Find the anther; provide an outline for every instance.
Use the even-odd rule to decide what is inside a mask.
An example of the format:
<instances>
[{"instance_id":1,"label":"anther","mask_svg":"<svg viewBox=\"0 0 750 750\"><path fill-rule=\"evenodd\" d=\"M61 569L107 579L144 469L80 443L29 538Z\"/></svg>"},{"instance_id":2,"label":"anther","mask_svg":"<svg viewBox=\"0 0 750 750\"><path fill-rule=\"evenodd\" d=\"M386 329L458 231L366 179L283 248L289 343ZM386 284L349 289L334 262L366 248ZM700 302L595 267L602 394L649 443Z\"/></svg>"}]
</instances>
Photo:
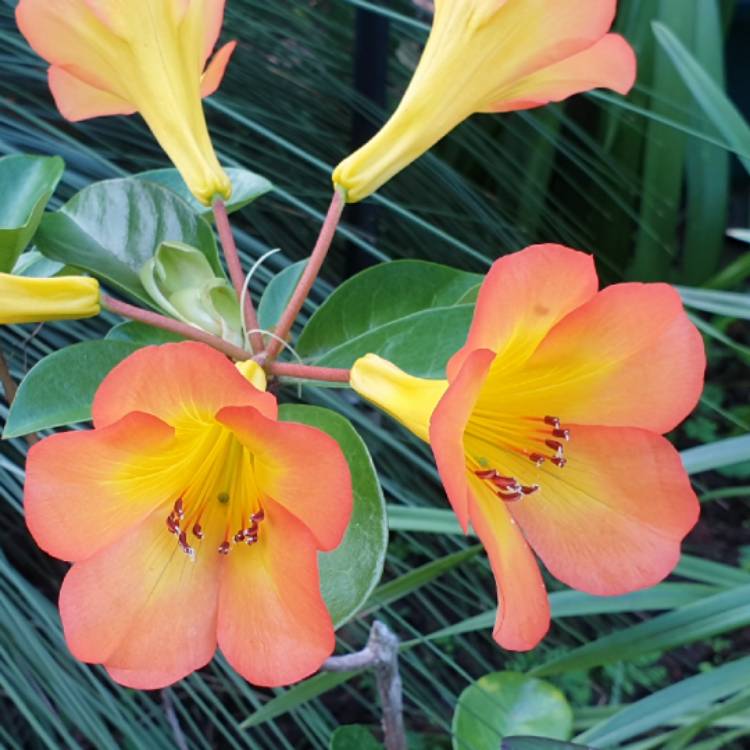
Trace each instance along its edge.
<instances>
[{"instance_id":1,"label":"anther","mask_svg":"<svg viewBox=\"0 0 750 750\"><path fill-rule=\"evenodd\" d=\"M494 479L497 475L496 470L492 469L486 470L479 470L475 471L475 475L482 480L490 480Z\"/></svg>"},{"instance_id":2,"label":"anther","mask_svg":"<svg viewBox=\"0 0 750 750\"><path fill-rule=\"evenodd\" d=\"M563 468L567 463L567 459L563 457L555 457L551 459L551 462L560 468Z\"/></svg>"},{"instance_id":3,"label":"anther","mask_svg":"<svg viewBox=\"0 0 750 750\"><path fill-rule=\"evenodd\" d=\"M224 541L219 547L218 549L218 553L224 555L228 555L230 551L230 544L228 541Z\"/></svg>"},{"instance_id":4,"label":"anther","mask_svg":"<svg viewBox=\"0 0 750 750\"><path fill-rule=\"evenodd\" d=\"M179 524L178 520L174 516L174 514L170 514L166 520L166 525L170 533L175 534L180 534Z\"/></svg>"},{"instance_id":5,"label":"anther","mask_svg":"<svg viewBox=\"0 0 750 750\"><path fill-rule=\"evenodd\" d=\"M546 461L546 457L538 453L531 453L528 457L535 465L539 467ZM553 461L556 459L552 459Z\"/></svg>"},{"instance_id":6,"label":"anther","mask_svg":"<svg viewBox=\"0 0 750 750\"><path fill-rule=\"evenodd\" d=\"M546 446L550 448L560 455L563 451L563 445L559 442L555 440L545 440Z\"/></svg>"},{"instance_id":7,"label":"anther","mask_svg":"<svg viewBox=\"0 0 750 750\"><path fill-rule=\"evenodd\" d=\"M263 509L262 509L254 513L250 516L250 520L253 522L260 522L264 520L265 516Z\"/></svg>"},{"instance_id":8,"label":"anther","mask_svg":"<svg viewBox=\"0 0 750 750\"><path fill-rule=\"evenodd\" d=\"M182 498L179 498L174 505L174 512L179 519L184 518L184 506Z\"/></svg>"},{"instance_id":9,"label":"anther","mask_svg":"<svg viewBox=\"0 0 750 750\"><path fill-rule=\"evenodd\" d=\"M194 536L200 540L203 539L204 535L203 529L199 523L196 523L193 527L192 532Z\"/></svg>"},{"instance_id":10,"label":"anther","mask_svg":"<svg viewBox=\"0 0 750 750\"><path fill-rule=\"evenodd\" d=\"M234 542L239 543L243 541L245 537L245 530L241 530L236 533L234 537Z\"/></svg>"},{"instance_id":11,"label":"anther","mask_svg":"<svg viewBox=\"0 0 750 750\"><path fill-rule=\"evenodd\" d=\"M556 429L560 428L560 422L559 418L552 416L545 416L543 420L545 424L549 425Z\"/></svg>"},{"instance_id":12,"label":"anther","mask_svg":"<svg viewBox=\"0 0 750 750\"><path fill-rule=\"evenodd\" d=\"M182 531L179 536L178 541L181 548L189 557L194 557L195 552L193 548L188 544L187 539L186 532Z\"/></svg>"},{"instance_id":13,"label":"anther","mask_svg":"<svg viewBox=\"0 0 750 750\"><path fill-rule=\"evenodd\" d=\"M497 496L505 502L514 502L519 500L523 497L523 493L519 491L519 492L510 493L496 492Z\"/></svg>"},{"instance_id":14,"label":"anther","mask_svg":"<svg viewBox=\"0 0 750 750\"><path fill-rule=\"evenodd\" d=\"M569 430L565 429L554 429L552 433L555 437L561 438L567 441L570 440L570 434Z\"/></svg>"},{"instance_id":15,"label":"anther","mask_svg":"<svg viewBox=\"0 0 750 750\"><path fill-rule=\"evenodd\" d=\"M540 489L540 485L535 484L530 486L523 486L520 488L521 494L528 495L532 494Z\"/></svg>"}]
</instances>

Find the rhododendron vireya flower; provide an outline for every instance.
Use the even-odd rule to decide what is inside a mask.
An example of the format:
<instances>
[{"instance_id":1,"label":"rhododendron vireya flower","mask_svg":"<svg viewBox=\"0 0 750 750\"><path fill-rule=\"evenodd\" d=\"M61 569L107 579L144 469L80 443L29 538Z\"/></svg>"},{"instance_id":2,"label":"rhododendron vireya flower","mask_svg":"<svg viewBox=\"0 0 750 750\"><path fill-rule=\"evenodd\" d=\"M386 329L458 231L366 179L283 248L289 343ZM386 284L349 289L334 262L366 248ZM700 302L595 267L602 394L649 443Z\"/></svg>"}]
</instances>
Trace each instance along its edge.
<instances>
[{"instance_id":1,"label":"rhododendron vireya flower","mask_svg":"<svg viewBox=\"0 0 750 750\"><path fill-rule=\"evenodd\" d=\"M598 87L607 87L625 95L635 83L636 62L633 50L620 35L608 33L616 12L617 0L436 0L433 27L415 73L394 115L373 138L335 168L333 182L346 190L348 202L362 200L434 145L462 121L477 112L503 112L538 107Z\"/></svg>"},{"instance_id":2,"label":"rhododendron vireya flower","mask_svg":"<svg viewBox=\"0 0 750 750\"><path fill-rule=\"evenodd\" d=\"M77 121L105 115L127 115L139 112L196 197L207 205L215 194L227 199L232 192L229 178L218 163L208 132L200 98L216 92L235 46L234 41L222 47L206 67L207 62L219 36L224 12L224 0L20 0L16 12L17 25L34 50L49 63L49 84L59 110L68 120Z\"/></svg>"},{"instance_id":3,"label":"rhododendron vireya flower","mask_svg":"<svg viewBox=\"0 0 750 750\"><path fill-rule=\"evenodd\" d=\"M141 349L117 366L99 387L92 406L94 429L53 435L33 446L29 453L24 503L28 527L41 549L73 564L62 585L59 605L65 636L72 654L82 661L103 664L116 682L143 690L167 686L208 663L218 645L234 668L252 683L270 687L294 682L316 671L335 647L332 621L320 593L317 553L339 545L351 515L352 493L349 467L338 444L326 434L309 426L277 421L277 399L253 386L224 356L203 344L188 342Z\"/></svg>"},{"instance_id":4,"label":"rhododendron vireya flower","mask_svg":"<svg viewBox=\"0 0 750 750\"><path fill-rule=\"evenodd\" d=\"M0 324L10 324L33 323L55 320L87 318L98 315L100 311L100 291L97 279L81 276L67 276L51 278L33 278L0 273Z\"/></svg>"},{"instance_id":5,"label":"rhododendron vireya flower","mask_svg":"<svg viewBox=\"0 0 750 750\"><path fill-rule=\"evenodd\" d=\"M446 381L415 378L371 354L355 363L350 381L354 389L430 442L449 500L465 532L470 522L487 550L496 579L499 604L494 636L507 649L524 650L534 647L547 632L550 616L545 588L532 548L555 577L572 587L596 595L616 595L651 586L667 576L679 559L681 541L698 520L699 506L678 453L662 435L675 427L694 408L702 389L705 361L702 339L686 315L677 292L667 284L618 284L599 291L592 257L557 245L538 245L496 261L482 285L467 342L449 361Z\"/></svg>"}]
</instances>

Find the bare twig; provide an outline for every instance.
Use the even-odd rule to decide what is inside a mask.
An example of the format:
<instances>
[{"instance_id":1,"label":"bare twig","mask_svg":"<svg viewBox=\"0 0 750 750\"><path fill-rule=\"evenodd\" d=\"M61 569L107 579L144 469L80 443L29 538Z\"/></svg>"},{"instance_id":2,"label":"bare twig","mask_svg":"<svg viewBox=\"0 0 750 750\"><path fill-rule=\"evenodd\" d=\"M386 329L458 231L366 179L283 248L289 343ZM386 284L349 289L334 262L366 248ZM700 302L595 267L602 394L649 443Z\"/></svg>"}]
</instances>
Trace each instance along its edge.
<instances>
[{"instance_id":1,"label":"bare twig","mask_svg":"<svg viewBox=\"0 0 750 750\"><path fill-rule=\"evenodd\" d=\"M383 623L377 620L373 623L367 645L361 651L351 654L329 658L322 666L322 670L332 672L353 671L371 667L375 674L383 715L382 721L386 750L407 750L405 730L403 720L403 708L402 685L398 665L399 642L397 636Z\"/></svg>"}]
</instances>

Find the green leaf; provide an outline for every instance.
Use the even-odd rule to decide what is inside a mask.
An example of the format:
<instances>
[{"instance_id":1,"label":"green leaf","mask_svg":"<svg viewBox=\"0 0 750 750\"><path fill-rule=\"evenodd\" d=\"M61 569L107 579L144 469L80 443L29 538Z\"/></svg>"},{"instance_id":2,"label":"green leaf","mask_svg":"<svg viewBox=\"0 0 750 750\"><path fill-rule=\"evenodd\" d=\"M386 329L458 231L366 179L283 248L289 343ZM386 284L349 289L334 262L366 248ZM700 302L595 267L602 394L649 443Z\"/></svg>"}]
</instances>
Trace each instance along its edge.
<instances>
[{"instance_id":1,"label":"green leaf","mask_svg":"<svg viewBox=\"0 0 750 750\"><path fill-rule=\"evenodd\" d=\"M340 546L330 553L321 553L319 560L322 592L336 627L341 626L356 613L367 599L380 579L384 562L388 535L384 501L375 470L365 444L348 421L334 412L320 407L287 404L280 407L280 419L290 422L299 422L323 430L338 442L350 466L354 493L354 508L349 528Z\"/></svg>"},{"instance_id":2,"label":"green leaf","mask_svg":"<svg viewBox=\"0 0 750 750\"><path fill-rule=\"evenodd\" d=\"M33 237L42 218L46 205L53 194L66 166L60 157L50 157L16 154L0 158L0 272L7 272L12 269L16 261Z\"/></svg>"},{"instance_id":3,"label":"green leaf","mask_svg":"<svg viewBox=\"0 0 750 750\"><path fill-rule=\"evenodd\" d=\"M750 127L722 89L704 69L671 30L658 21L654 21L652 25L654 33L659 43L671 59L675 69L693 95L694 99L731 147L745 167L750 173Z\"/></svg>"},{"instance_id":4,"label":"green leaf","mask_svg":"<svg viewBox=\"0 0 750 750\"><path fill-rule=\"evenodd\" d=\"M728 438L681 451L682 461L688 473L693 474L716 469L740 463L750 459L750 435Z\"/></svg>"},{"instance_id":5,"label":"green leaf","mask_svg":"<svg viewBox=\"0 0 750 750\"><path fill-rule=\"evenodd\" d=\"M362 725L353 724L339 727L332 733L330 744L330 750L383 750L383 745L376 740L368 728Z\"/></svg>"},{"instance_id":6,"label":"green leaf","mask_svg":"<svg viewBox=\"0 0 750 750\"><path fill-rule=\"evenodd\" d=\"M573 724L573 712L564 695L558 688L544 681L513 672L503 671L485 675L463 691L459 699L452 726L454 750L496 750L504 737L520 734L529 734L546 738L565 740L571 736Z\"/></svg>"},{"instance_id":7,"label":"green leaf","mask_svg":"<svg viewBox=\"0 0 750 750\"><path fill-rule=\"evenodd\" d=\"M33 249L21 254L18 258L12 270L12 275L36 278L49 278L58 275L64 275L69 272L72 276L76 270L68 268L63 264L45 257L37 250Z\"/></svg>"},{"instance_id":8,"label":"green leaf","mask_svg":"<svg viewBox=\"0 0 750 750\"><path fill-rule=\"evenodd\" d=\"M232 183L232 194L226 205L228 213L237 211L272 190L274 186L268 179L246 169L229 167L225 169ZM135 178L146 182L158 184L174 193L187 203L194 212L204 217L212 215L212 208L200 203L191 193L178 171L172 168L164 168L144 172L134 175Z\"/></svg>"},{"instance_id":9,"label":"green leaf","mask_svg":"<svg viewBox=\"0 0 750 750\"><path fill-rule=\"evenodd\" d=\"M372 352L384 357L414 375L425 377L443 377L445 365L450 356L463 345L473 313L475 299L482 276L423 261L404 260L376 266L357 275L338 287L314 314L303 331L295 347L300 355L318 366L350 367L357 358Z\"/></svg>"},{"instance_id":10,"label":"green leaf","mask_svg":"<svg viewBox=\"0 0 750 750\"><path fill-rule=\"evenodd\" d=\"M160 345L166 343L183 341L183 338L177 334L136 321L127 321L116 325L107 333L106 340L129 342L140 347L152 345Z\"/></svg>"},{"instance_id":11,"label":"green leaf","mask_svg":"<svg viewBox=\"0 0 750 750\"><path fill-rule=\"evenodd\" d=\"M750 320L750 294L683 287L677 287L685 305L698 310L730 317Z\"/></svg>"},{"instance_id":12,"label":"green leaf","mask_svg":"<svg viewBox=\"0 0 750 750\"><path fill-rule=\"evenodd\" d=\"M110 180L96 183L78 193L56 213L46 215L42 221L35 239L38 249L47 257L87 271L110 285L148 305L153 304L139 277L140 270L163 242L181 242L199 249L206 257L217 276L223 276L213 232L208 224L193 212L187 204L171 192L154 184L131 179Z\"/></svg>"},{"instance_id":13,"label":"green leaf","mask_svg":"<svg viewBox=\"0 0 750 750\"><path fill-rule=\"evenodd\" d=\"M258 308L258 317L260 327L265 330L273 330L290 299L308 261L302 260L284 268L281 272L274 276L265 289L261 298Z\"/></svg>"},{"instance_id":14,"label":"green leaf","mask_svg":"<svg viewBox=\"0 0 750 750\"><path fill-rule=\"evenodd\" d=\"M106 375L118 364L137 349L136 345L121 341L104 340L79 343L54 352L43 359L34 366L21 383L9 413L3 437L10 438L42 430L84 421L91 419L91 405L95 392Z\"/></svg>"},{"instance_id":15,"label":"green leaf","mask_svg":"<svg viewBox=\"0 0 750 750\"><path fill-rule=\"evenodd\" d=\"M536 737L509 737L501 741L500 750L595 750L590 746L570 743Z\"/></svg>"}]
</instances>

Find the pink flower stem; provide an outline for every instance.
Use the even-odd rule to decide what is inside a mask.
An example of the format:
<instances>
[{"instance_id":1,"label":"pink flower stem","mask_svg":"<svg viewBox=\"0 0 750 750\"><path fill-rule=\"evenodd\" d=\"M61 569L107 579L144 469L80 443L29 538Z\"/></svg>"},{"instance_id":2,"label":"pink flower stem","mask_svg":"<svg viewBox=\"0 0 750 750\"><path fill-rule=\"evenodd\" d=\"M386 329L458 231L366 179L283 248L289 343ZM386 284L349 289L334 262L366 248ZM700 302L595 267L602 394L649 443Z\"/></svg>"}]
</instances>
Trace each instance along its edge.
<instances>
[{"instance_id":1,"label":"pink flower stem","mask_svg":"<svg viewBox=\"0 0 750 750\"><path fill-rule=\"evenodd\" d=\"M229 220L225 203L220 199L215 199L212 205L215 220L220 240L230 277L238 298L241 302L245 283L245 276L241 263ZM258 353L262 351L264 346L263 338L259 330L259 323L249 289L245 292L244 317L246 328L250 332L250 342L253 353Z\"/></svg>"},{"instance_id":2,"label":"pink flower stem","mask_svg":"<svg viewBox=\"0 0 750 750\"><path fill-rule=\"evenodd\" d=\"M344 193L337 189L334 193L323 225L315 246L294 292L276 327L275 332L276 337L270 341L265 351L265 360L272 360L278 356L279 352L303 306L326 258L340 220L345 204Z\"/></svg>"},{"instance_id":3,"label":"pink flower stem","mask_svg":"<svg viewBox=\"0 0 750 750\"><path fill-rule=\"evenodd\" d=\"M350 377L350 370L346 369L320 367L290 363L284 363L272 362L267 364L266 369L270 374L284 377L308 380L314 380L338 383L349 383Z\"/></svg>"},{"instance_id":4,"label":"pink flower stem","mask_svg":"<svg viewBox=\"0 0 750 750\"><path fill-rule=\"evenodd\" d=\"M104 308L118 314L123 317L175 333L184 337L204 343L224 353L238 361L243 361L253 358L251 353L220 338L191 325L167 317L157 313L145 310L102 294L101 303Z\"/></svg>"}]
</instances>

